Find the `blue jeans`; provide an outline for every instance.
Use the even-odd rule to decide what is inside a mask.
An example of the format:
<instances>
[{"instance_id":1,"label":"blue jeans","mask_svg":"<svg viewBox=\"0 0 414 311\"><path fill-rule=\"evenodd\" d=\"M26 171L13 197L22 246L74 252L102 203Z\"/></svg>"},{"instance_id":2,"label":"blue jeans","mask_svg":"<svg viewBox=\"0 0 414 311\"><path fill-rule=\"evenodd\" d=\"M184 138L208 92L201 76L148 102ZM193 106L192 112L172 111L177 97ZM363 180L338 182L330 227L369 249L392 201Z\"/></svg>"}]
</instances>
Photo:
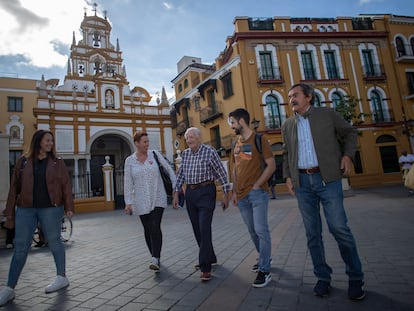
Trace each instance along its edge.
<instances>
[{"instance_id":1,"label":"blue jeans","mask_svg":"<svg viewBox=\"0 0 414 311\"><path fill-rule=\"evenodd\" d=\"M8 280L8 286L13 287L17 284L19 277L24 266L32 243L32 238L38 223L39 222L46 239L48 241L48 245L53 255L58 275L65 276L65 249L62 241L61 240L61 222L64 211L63 206L58 207L38 208L27 207L23 208L18 207L16 211L15 220L14 254L11 261Z\"/></svg>"},{"instance_id":2,"label":"blue jeans","mask_svg":"<svg viewBox=\"0 0 414 311\"><path fill-rule=\"evenodd\" d=\"M364 276L354 237L347 223L347 217L344 209L342 185L341 180L339 180L325 184L320 173L311 174L299 173L300 187L295 189L295 191L306 232L308 248L310 252L314 268L314 274L320 280L331 281L332 268L326 262L322 233L322 225L320 213L320 203L322 206L329 230L337 242L341 256L346 266L346 273L350 280L363 280Z\"/></svg>"},{"instance_id":3,"label":"blue jeans","mask_svg":"<svg viewBox=\"0 0 414 311\"><path fill-rule=\"evenodd\" d=\"M271 239L268 224L268 211L269 195L264 189L255 189L250 191L246 197L238 200L238 206L243 220L244 220L256 249L259 254L258 267L261 272L270 272L271 243Z\"/></svg>"}]
</instances>

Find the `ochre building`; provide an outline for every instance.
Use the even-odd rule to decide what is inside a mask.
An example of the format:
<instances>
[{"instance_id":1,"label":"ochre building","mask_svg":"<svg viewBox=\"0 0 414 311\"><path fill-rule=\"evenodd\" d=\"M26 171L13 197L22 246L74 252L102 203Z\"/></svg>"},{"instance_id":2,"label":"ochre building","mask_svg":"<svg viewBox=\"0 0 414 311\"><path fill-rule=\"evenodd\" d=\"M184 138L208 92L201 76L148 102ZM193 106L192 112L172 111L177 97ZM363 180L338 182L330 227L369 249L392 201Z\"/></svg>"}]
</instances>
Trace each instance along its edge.
<instances>
[{"instance_id":1,"label":"ochre building","mask_svg":"<svg viewBox=\"0 0 414 311\"><path fill-rule=\"evenodd\" d=\"M228 113L239 106L250 111L253 129L266 134L271 144L277 164L278 183L277 190L281 192L286 191L281 171L282 153L281 125L292 113L288 104L288 90L294 83L303 82L313 85L316 92L316 106L339 107L353 107L350 118L359 131L355 170L350 179L351 186L364 186L402 182L398 161L402 149L413 151L414 139L414 17L388 15L360 15L356 17L316 18L295 18L285 17L263 18L236 17L234 21L234 33L226 39L226 49L219 53L214 64L203 64L199 57L184 56L178 63L178 75L172 80L175 90L176 100L171 111L176 151L186 148L183 134L188 127L195 126L202 130L204 142L215 147L223 159L227 163L235 136L228 124Z\"/></svg>"}]
</instances>

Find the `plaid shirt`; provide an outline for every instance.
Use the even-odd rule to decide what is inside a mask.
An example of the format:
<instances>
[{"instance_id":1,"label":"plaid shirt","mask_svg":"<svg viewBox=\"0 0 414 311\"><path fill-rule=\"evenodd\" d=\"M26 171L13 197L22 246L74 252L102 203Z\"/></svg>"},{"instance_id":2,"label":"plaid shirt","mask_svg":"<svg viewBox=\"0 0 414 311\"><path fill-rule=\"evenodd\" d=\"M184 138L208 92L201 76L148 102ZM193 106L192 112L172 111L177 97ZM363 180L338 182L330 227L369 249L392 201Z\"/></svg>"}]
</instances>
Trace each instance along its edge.
<instances>
[{"instance_id":1,"label":"plaid shirt","mask_svg":"<svg viewBox=\"0 0 414 311\"><path fill-rule=\"evenodd\" d=\"M189 148L184 150L181 155L182 159L181 164L178 170L176 183L174 187L174 191L178 192L184 183L189 184L198 184L204 182L218 180L222 185L223 192L228 192L230 189L230 183L229 185L226 171L215 149L202 143L196 153Z\"/></svg>"}]
</instances>

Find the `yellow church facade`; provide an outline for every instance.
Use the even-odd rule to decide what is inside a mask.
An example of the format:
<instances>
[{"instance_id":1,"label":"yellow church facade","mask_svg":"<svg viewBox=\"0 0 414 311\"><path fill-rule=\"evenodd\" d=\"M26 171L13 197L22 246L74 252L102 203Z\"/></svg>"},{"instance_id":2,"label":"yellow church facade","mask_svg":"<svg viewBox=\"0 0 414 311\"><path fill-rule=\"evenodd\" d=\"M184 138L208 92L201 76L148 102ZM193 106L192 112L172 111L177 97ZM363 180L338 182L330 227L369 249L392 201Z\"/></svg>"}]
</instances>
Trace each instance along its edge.
<instances>
[{"instance_id":1,"label":"yellow church facade","mask_svg":"<svg viewBox=\"0 0 414 311\"><path fill-rule=\"evenodd\" d=\"M284 17L262 18L236 17L234 21L234 33L226 39L226 46L212 65L203 64L199 57L184 56L178 63L178 75L172 80L177 98L173 105L172 117L176 149L180 150L186 147L183 134L188 127L195 126L201 128L204 143L213 145L224 160L229 162L230 150L235 137L228 124L228 113L238 107L248 109L252 120L252 128L266 134L271 144L277 164L278 191L285 191L281 170L282 156L281 125L292 113L289 107L287 94L290 87L299 82L309 83L315 88L316 96L315 105L335 108L340 102L356 102L354 123L358 129L358 150L355 163L355 171L350 178L351 186L363 186L401 182L398 160L401 150L414 151L414 17L387 15L360 15L356 17L319 18L296 18Z\"/></svg>"}]
</instances>

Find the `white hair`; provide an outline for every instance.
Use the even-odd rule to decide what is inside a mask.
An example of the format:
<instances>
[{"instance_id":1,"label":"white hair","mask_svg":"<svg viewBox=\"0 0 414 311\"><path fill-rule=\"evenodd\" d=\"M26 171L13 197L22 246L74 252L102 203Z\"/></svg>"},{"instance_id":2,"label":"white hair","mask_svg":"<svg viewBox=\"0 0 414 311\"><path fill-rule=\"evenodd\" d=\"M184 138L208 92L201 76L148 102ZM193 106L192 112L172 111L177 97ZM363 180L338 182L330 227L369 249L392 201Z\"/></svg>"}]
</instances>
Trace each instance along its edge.
<instances>
[{"instance_id":1,"label":"white hair","mask_svg":"<svg viewBox=\"0 0 414 311\"><path fill-rule=\"evenodd\" d=\"M186 139L189 133L192 132L198 137L201 137L201 130L199 128L195 127L191 127L187 129L184 135L185 140Z\"/></svg>"}]
</instances>

